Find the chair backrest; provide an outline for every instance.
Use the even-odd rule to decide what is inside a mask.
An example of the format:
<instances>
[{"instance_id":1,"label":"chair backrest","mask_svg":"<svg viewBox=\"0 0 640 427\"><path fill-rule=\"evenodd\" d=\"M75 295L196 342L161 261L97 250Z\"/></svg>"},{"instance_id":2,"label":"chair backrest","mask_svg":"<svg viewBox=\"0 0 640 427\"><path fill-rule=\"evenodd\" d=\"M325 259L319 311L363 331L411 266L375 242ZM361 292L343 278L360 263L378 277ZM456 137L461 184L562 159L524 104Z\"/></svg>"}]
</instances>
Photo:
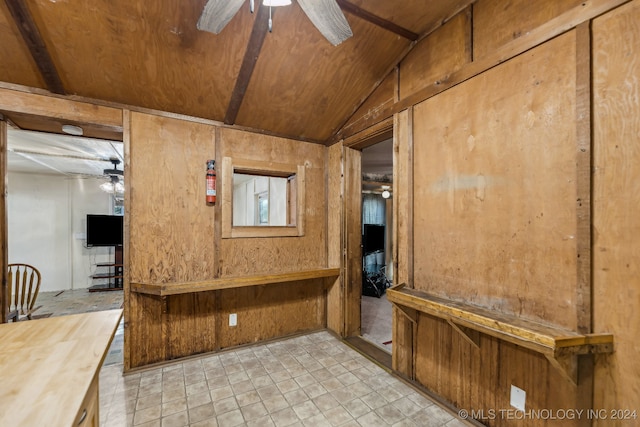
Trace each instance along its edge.
<instances>
[{"instance_id":1,"label":"chair backrest","mask_svg":"<svg viewBox=\"0 0 640 427\"><path fill-rule=\"evenodd\" d=\"M38 294L41 281L41 275L37 268L30 265L16 263L8 265L8 291L9 311L16 311L21 315L26 315L30 320L35 303Z\"/></svg>"}]
</instances>

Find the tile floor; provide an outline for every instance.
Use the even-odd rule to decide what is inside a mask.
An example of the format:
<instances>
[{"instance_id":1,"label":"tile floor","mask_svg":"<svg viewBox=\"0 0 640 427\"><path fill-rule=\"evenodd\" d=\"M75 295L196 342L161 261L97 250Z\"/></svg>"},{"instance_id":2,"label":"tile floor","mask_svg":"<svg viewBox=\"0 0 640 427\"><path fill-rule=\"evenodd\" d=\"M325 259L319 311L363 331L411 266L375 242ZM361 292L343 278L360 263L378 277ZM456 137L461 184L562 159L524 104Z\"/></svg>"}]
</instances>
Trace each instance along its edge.
<instances>
[{"instance_id":1,"label":"tile floor","mask_svg":"<svg viewBox=\"0 0 640 427\"><path fill-rule=\"evenodd\" d=\"M100 378L100 410L102 426L164 426L218 426L222 427L245 426L367 426L440 426L453 427L466 425L413 389L340 341L328 332L323 331L265 344L261 344L197 358L123 376L120 365L104 366Z\"/></svg>"},{"instance_id":2,"label":"tile floor","mask_svg":"<svg viewBox=\"0 0 640 427\"><path fill-rule=\"evenodd\" d=\"M467 425L426 397L351 348L328 332L323 331L174 362L158 367L123 375L122 354L122 324L100 374L100 426L104 427L239 426L331 426L358 427L393 426L458 427ZM78 290L38 297L39 313L56 315L121 307L122 292L91 293ZM113 351L119 341L120 353Z\"/></svg>"},{"instance_id":3,"label":"tile floor","mask_svg":"<svg viewBox=\"0 0 640 427\"><path fill-rule=\"evenodd\" d=\"M362 338L390 353L392 349L392 304L388 301L386 291L380 298L372 297L363 295L361 301L361 330Z\"/></svg>"}]
</instances>

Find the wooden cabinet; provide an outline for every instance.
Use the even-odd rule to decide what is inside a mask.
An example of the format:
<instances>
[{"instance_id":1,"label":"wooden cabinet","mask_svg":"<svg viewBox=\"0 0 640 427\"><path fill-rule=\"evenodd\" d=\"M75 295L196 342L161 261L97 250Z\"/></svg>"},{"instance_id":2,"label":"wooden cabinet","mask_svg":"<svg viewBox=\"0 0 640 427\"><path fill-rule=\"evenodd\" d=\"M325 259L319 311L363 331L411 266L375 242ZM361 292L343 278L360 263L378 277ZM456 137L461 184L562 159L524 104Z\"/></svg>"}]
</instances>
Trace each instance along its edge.
<instances>
[{"instance_id":1,"label":"wooden cabinet","mask_svg":"<svg viewBox=\"0 0 640 427\"><path fill-rule=\"evenodd\" d=\"M84 427L99 427L99 406L98 383L98 376L96 376L92 382L74 422L73 426Z\"/></svg>"},{"instance_id":2,"label":"wooden cabinet","mask_svg":"<svg viewBox=\"0 0 640 427\"><path fill-rule=\"evenodd\" d=\"M99 372L122 315L122 310L104 311L34 320L0 325L0 390L0 426L64 426L99 427Z\"/></svg>"}]
</instances>

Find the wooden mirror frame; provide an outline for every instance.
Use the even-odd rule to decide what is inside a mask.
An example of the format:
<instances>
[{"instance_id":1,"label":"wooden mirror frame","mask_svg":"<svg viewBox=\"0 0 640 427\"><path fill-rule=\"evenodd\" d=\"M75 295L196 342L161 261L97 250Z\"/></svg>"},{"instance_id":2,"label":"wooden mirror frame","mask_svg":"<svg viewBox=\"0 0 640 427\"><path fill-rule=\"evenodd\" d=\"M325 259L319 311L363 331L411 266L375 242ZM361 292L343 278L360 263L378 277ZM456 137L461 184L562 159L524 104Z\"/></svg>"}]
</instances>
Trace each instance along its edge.
<instances>
[{"instance_id":1,"label":"wooden mirror frame","mask_svg":"<svg viewBox=\"0 0 640 427\"><path fill-rule=\"evenodd\" d=\"M292 237L299 237L304 236L305 202L305 169L304 165L289 164L224 157L222 161L221 176L221 184L222 238ZM295 174L297 183L295 196L296 207L295 212L296 218L295 225L279 226L233 226L233 173L242 173L257 175L277 177L289 177Z\"/></svg>"}]
</instances>

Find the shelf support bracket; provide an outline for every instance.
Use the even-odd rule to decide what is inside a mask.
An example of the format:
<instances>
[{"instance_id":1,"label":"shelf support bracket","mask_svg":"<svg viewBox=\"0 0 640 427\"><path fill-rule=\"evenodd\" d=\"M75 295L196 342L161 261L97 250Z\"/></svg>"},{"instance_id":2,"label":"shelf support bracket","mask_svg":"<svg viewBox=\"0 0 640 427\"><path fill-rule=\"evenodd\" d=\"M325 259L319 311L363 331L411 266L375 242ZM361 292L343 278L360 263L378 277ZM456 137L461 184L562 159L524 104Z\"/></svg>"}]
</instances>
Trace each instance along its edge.
<instances>
[{"instance_id":1,"label":"shelf support bracket","mask_svg":"<svg viewBox=\"0 0 640 427\"><path fill-rule=\"evenodd\" d=\"M451 320L452 319L447 319L447 323L456 331L461 335L463 339L477 349L480 349L480 334L479 332L463 326L458 325Z\"/></svg>"},{"instance_id":2,"label":"shelf support bracket","mask_svg":"<svg viewBox=\"0 0 640 427\"><path fill-rule=\"evenodd\" d=\"M575 386L579 385L578 384L578 354L566 354L556 355L556 356L545 354L547 359L553 367L555 367L560 374L567 380Z\"/></svg>"}]
</instances>

